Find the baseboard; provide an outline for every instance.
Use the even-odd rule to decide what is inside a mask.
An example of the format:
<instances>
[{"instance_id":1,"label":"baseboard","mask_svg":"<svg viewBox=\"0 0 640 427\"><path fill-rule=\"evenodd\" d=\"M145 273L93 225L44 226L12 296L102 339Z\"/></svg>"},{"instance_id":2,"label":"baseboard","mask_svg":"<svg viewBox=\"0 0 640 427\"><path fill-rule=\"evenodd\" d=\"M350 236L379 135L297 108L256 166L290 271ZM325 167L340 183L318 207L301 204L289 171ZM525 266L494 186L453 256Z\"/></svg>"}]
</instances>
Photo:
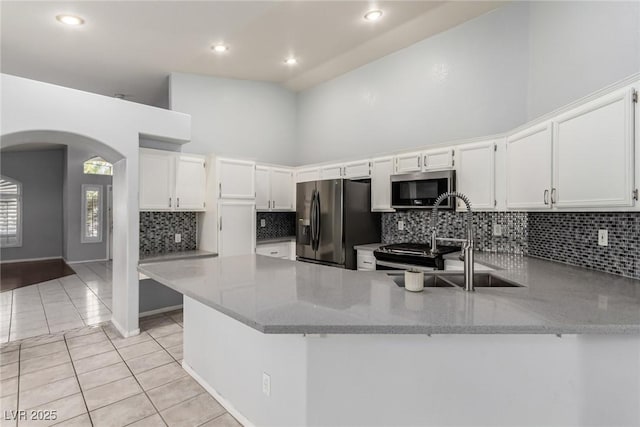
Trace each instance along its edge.
<instances>
[{"instance_id":1,"label":"baseboard","mask_svg":"<svg viewBox=\"0 0 640 427\"><path fill-rule=\"evenodd\" d=\"M129 338L127 337L135 336L140 334L140 330L139 328L132 331L128 331L124 328L115 320L113 316L112 315L111 322L113 325L124 338Z\"/></svg>"},{"instance_id":2,"label":"baseboard","mask_svg":"<svg viewBox=\"0 0 640 427\"><path fill-rule=\"evenodd\" d=\"M48 260L61 259L65 260L60 256L55 256L53 257L46 257L34 258L10 260L4 260L0 261L0 264L5 264L23 262L43 261Z\"/></svg>"},{"instance_id":3,"label":"baseboard","mask_svg":"<svg viewBox=\"0 0 640 427\"><path fill-rule=\"evenodd\" d=\"M108 258L104 258L102 259L83 260L77 261L69 261L65 259L64 260L66 263L70 265L75 264L79 264L93 262L100 262L109 261L109 259Z\"/></svg>"},{"instance_id":4,"label":"baseboard","mask_svg":"<svg viewBox=\"0 0 640 427\"><path fill-rule=\"evenodd\" d=\"M255 425L237 410L229 401L224 398L211 386L201 377L183 360L182 365L183 369L197 382L211 395L224 407L226 411L239 421L244 427L255 427Z\"/></svg>"},{"instance_id":5,"label":"baseboard","mask_svg":"<svg viewBox=\"0 0 640 427\"><path fill-rule=\"evenodd\" d=\"M141 318L163 313L166 312L178 310L183 308L182 304L179 305L171 306L157 309L143 312L139 314L140 319Z\"/></svg>"}]
</instances>

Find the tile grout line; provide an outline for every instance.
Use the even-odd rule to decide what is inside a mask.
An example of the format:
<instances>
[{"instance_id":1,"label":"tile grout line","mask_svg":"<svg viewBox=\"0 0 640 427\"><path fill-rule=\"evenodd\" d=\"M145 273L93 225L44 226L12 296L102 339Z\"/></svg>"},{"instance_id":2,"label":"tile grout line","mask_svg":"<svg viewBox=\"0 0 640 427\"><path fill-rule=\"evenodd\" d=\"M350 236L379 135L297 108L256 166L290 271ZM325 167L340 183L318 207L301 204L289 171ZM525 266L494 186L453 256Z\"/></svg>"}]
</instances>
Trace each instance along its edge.
<instances>
[{"instance_id":1,"label":"tile grout line","mask_svg":"<svg viewBox=\"0 0 640 427\"><path fill-rule=\"evenodd\" d=\"M38 296L39 294L40 301L45 318L45 321L47 325L47 329L49 334L51 334L51 330L46 312L44 305L44 300L43 302L42 295L40 289L39 284L37 284Z\"/></svg>"},{"instance_id":2,"label":"tile grout line","mask_svg":"<svg viewBox=\"0 0 640 427\"><path fill-rule=\"evenodd\" d=\"M160 411L149 396L147 392L141 384L136 376L126 362L124 358L117 347L116 349L114 344L115 350L122 359L125 365L140 388L145 395L148 400L156 411L158 415L164 423L165 425L169 425L161 414ZM112 345L113 345L112 339L107 334L107 337ZM146 418L148 417L141 418L143 419L133 421L133 422L128 424L128 425ZM161 344L155 342L159 345ZM165 366L164 364L160 366ZM161 346L163 349L165 348Z\"/></svg>"},{"instance_id":3,"label":"tile grout line","mask_svg":"<svg viewBox=\"0 0 640 427\"><path fill-rule=\"evenodd\" d=\"M69 299L72 304L76 313L80 318L84 326L90 326L85 322L76 306L63 283L60 281L61 286L63 290Z\"/></svg>"},{"instance_id":4,"label":"tile grout line","mask_svg":"<svg viewBox=\"0 0 640 427\"><path fill-rule=\"evenodd\" d=\"M22 343L20 343L18 349L18 365L17 386L16 407L16 411L19 411L20 407L20 382L21 357ZM15 420L15 424L17 427L18 423L18 419Z\"/></svg>"},{"instance_id":5,"label":"tile grout line","mask_svg":"<svg viewBox=\"0 0 640 427\"><path fill-rule=\"evenodd\" d=\"M85 285L98 299L102 304L106 306L106 305L100 296L95 293L86 283L86 282L81 276L76 273L78 277ZM88 269L93 271L100 279L105 281L106 283L106 279L101 276L91 268L91 263L88 263L87 267ZM112 279L111 281L111 288L113 289ZM110 313L112 313L112 310L108 307Z\"/></svg>"},{"instance_id":6,"label":"tile grout line","mask_svg":"<svg viewBox=\"0 0 640 427\"><path fill-rule=\"evenodd\" d=\"M70 351L67 340L66 335L63 335L65 346L67 349L68 354L69 352L69 357L71 360L71 365L74 372L75 378L83 400L83 402L87 412L91 426L93 426L93 421L87 405L83 390L79 382L78 375L75 366L71 357Z\"/></svg>"}]
</instances>

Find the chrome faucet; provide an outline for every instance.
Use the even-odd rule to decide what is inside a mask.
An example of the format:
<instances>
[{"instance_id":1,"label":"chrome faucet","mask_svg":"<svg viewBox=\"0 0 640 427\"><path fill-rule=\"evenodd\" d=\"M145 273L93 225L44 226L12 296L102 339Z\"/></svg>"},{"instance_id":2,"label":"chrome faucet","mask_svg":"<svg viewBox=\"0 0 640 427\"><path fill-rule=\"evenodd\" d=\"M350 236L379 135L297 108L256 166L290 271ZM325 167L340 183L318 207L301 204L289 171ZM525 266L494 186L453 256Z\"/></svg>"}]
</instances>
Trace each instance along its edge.
<instances>
[{"instance_id":1,"label":"chrome faucet","mask_svg":"<svg viewBox=\"0 0 640 427\"><path fill-rule=\"evenodd\" d=\"M464 266L464 277L465 291L474 291L474 257L473 252L474 246L471 205L467 196L458 192L447 192L440 195L436 200L433 207L431 218L431 250L432 254L437 253L437 241L463 242ZM467 239L443 238L436 237L436 224L438 207L444 200L451 197L458 198L464 202L467 208L466 220L467 224Z\"/></svg>"}]
</instances>

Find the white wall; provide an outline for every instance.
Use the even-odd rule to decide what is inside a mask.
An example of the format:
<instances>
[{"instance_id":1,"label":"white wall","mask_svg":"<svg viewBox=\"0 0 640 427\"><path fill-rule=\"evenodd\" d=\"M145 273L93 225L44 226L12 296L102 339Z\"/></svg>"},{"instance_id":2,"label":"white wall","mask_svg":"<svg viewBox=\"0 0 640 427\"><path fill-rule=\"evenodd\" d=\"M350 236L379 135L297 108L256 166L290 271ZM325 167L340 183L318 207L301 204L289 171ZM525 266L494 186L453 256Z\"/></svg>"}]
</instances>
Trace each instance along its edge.
<instances>
[{"instance_id":1,"label":"white wall","mask_svg":"<svg viewBox=\"0 0 640 427\"><path fill-rule=\"evenodd\" d=\"M295 164L295 131L296 97L294 93L274 83L211 77L179 73L172 73L170 77L170 109L192 115L192 142L183 148L184 152L203 154L214 152L218 155L228 155L281 164Z\"/></svg>"},{"instance_id":2,"label":"white wall","mask_svg":"<svg viewBox=\"0 0 640 427\"><path fill-rule=\"evenodd\" d=\"M533 119L626 77L640 70L640 2L534 2L530 4L530 26L529 82L527 98L527 120Z\"/></svg>"},{"instance_id":3,"label":"white wall","mask_svg":"<svg viewBox=\"0 0 640 427\"><path fill-rule=\"evenodd\" d=\"M526 115L527 50L528 36L528 4L519 3L506 6L397 52L314 88L300 93L298 101L298 161L303 164L340 158L386 152L454 140L498 133L523 123Z\"/></svg>"},{"instance_id":4,"label":"white wall","mask_svg":"<svg viewBox=\"0 0 640 427\"><path fill-rule=\"evenodd\" d=\"M138 193L138 148L140 136L164 141L187 142L190 137L190 117L183 114L22 78L2 74L0 82L2 87L1 108L2 137L1 146L5 147L34 142L44 142L64 144L70 146L89 147L97 154L114 163L113 192L114 209L113 296L113 322L123 334L128 335L138 333L138 276L137 269L139 250Z\"/></svg>"}]
</instances>

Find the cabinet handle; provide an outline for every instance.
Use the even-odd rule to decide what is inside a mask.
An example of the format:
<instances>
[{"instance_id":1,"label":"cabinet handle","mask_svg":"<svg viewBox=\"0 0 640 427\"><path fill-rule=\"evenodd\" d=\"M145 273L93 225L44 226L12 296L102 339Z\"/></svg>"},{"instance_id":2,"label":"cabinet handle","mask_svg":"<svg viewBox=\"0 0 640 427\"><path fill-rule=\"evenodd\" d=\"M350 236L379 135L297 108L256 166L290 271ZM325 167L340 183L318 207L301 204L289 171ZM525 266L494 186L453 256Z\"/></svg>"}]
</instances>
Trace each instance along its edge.
<instances>
[{"instance_id":1,"label":"cabinet handle","mask_svg":"<svg viewBox=\"0 0 640 427\"><path fill-rule=\"evenodd\" d=\"M368 261L363 261L363 264L372 264L372 262Z\"/></svg>"},{"instance_id":2,"label":"cabinet handle","mask_svg":"<svg viewBox=\"0 0 640 427\"><path fill-rule=\"evenodd\" d=\"M272 202L272 208L275 208L276 204L274 199Z\"/></svg>"},{"instance_id":3,"label":"cabinet handle","mask_svg":"<svg viewBox=\"0 0 640 427\"><path fill-rule=\"evenodd\" d=\"M426 169L428 164L427 160L427 156L425 155L424 157L423 164Z\"/></svg>"},{"instance_id":4,"label":"cabinet handle","mask_svg":"<svg viewBox=\"0 0 640 427\"><path fill-rule=\"evenodd\" d=\"M219 186L219 198L221 198L222 190L222 184L220 181Z\"/></svg>"},{"instance_id":5,"label":"cabinet handle","mask_svg":"<svg viewBox=\"0 0 640 427\"><path fill-rule=\"evenodd\" d=\"M552 204L556 204L556 188L552 188L551 193L551 202Z\"/></svg>"},{"instance_id":6,"label":"cabinet handle","mask_svg":"<svg viewBox=\"0 0 640 427\"><path fill-rule=\"evenodd\" d=\"M417 167L420 168L421 168L421 161L422 159L420 155L418 158L418 162Z\"/></svg>"},{"instance_id":7,"label":"cabinet handle","mask_svg":"<svg viewBox=\"0 0 640 427\"><path fill-rule=\"evenodd\" d=\"M172 207L172 200L170 196L169 199L169 207Z\"/></svg>"},{"instance_id":8,"label":"cabinet handle","mask_svg":"<svg viewBox=\"0 0 640 427\"><path fill-rule=\"evenodd\" d=\"M180 204L180 200L178 196L177 201L177 206L179 209Z\"/></svg>"},{"instance_id":9,"label":"cabinet handle","mask_svg":"<svg viewBox=\"0 0 640 427\"><path fill-rule=\"evenodd\" d=\"M220 217L219 222L219 230L222 231L222 217Z\"/></svg>"},{"instance_id":10,"label":"cabinet handle","mask_svg":"<svg viewBox=\"0 0 640 427\"><path fill-rule=\"evenodd\" d=\"M550 190L546 189L544 191L544 204L547 205L549 204L549 200L548 199L549 195L549 191Z\"/></svg>"},{"instance_id":11,"label":"cabinet handle","mask_svg":"<svg viewBox=\"0 0 640 427\"><path fill-rule=\"evenodd\" d=\"M276 255L279 253L276 251L271 251L270 254L272 255Z\"/></svg>"}]
</instances>

